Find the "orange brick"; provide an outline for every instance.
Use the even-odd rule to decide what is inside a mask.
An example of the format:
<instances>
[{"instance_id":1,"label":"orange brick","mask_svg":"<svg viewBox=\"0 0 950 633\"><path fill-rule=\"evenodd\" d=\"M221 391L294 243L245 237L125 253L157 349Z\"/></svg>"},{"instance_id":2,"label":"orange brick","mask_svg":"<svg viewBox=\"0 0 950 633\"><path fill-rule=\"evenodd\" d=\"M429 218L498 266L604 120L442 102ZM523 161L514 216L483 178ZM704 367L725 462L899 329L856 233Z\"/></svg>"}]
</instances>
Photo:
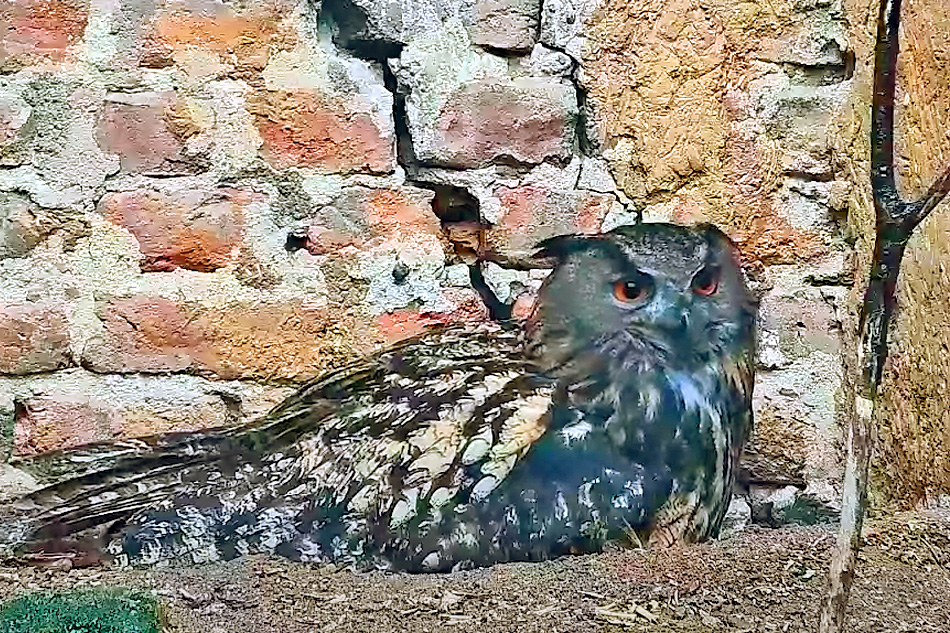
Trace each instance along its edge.
<instances>
[{"instance_id":1,"label":"orange brick","mask_svg":"<svg viewBox=\"0 0 950 633\"><path fill-rule=\"evenodd\" d=\"M283 17L292 14L293 3L278 0L251 4L248 10L235 9L231 6L197 0L188 0L184 2L166 2L152 22L154 29L145 36L142 46L143 65L160 67L173 64L178 52L199 51L217 54L222 63L234 64L239 75L258 80L260 71L265 67L271 50L292 46L293 29L286 28Z\"/></svg>"},{"instance_id":2,"label":"orange brick","mask_svg":"<svg viewBox=\"0 0 950 633\"><path fill-rule=\"evenodd\" d=\"M225 379L258 378L304 380L369 350L378 338L371 328L337 307L331 312L324 308L304 303L235 303L222 308L147 296L114 298L100 306L99 315L104 327L103 335L86 346L83 361L100 372L188 372L213 375Z\"/></svg>"},{"instance_id":3,"label":"orange brick","mask_svg":"<svg viewBox=\"0 0 950 633\"><path fill-rule=\"evenodd\" d=\"M143 271L169 271L178 268L207 272L226 266L238 258L243 244L245 208L258 194L240 189L221 188L213 191L187 190L170 195L148 189L106 194L100 203L100 211L112 222L129 230L137 239L144 258Z\"/></svg>"},{"instance_id":4,"label":"orange brick","mask_svg":"<svg viewBox=\"0 0 950 633\"><path fill-rule=\"evenodd\" d=\"M68 390L63 392L38 394L21 403L14 427L14 454L20 457L101 441L139 437L158 433L190 431L224 425L229 421L227 407L220 397L208 394L184 396L178 392L169 392L163 396L152 393L144 394L140 397L102 393L95 395Z\"/></svg>"},{"instance_id":5,"label":"orange brick","mask_svg":"<svg viewBox=\"0 0 950 633\"><path fill-rule=\"evenodd\" d=\"M313 91L296 90L260 91L249 100L248 108L257 117L257 126L264 143L263 152L266 158L275 168L282 169L293 166L314 168L328 172L340 172L369 171L377 173L390 173L395 167L395 146L393 137L377 123L355 95L350 101L322 96Z\"/></svg>"},{"instance_id":6,"label":"orange brick","mask_svg":"<svg viewBox=\"0 0 950 633\"><path fill-rule=\"evenodd\" d=\"M67 306L61 305L6 304L0 306L0 374L25 374L49 371L70 365L72 361L69 349L70 338L69 331L69 310Z\"/></svg>"}]
</instances>

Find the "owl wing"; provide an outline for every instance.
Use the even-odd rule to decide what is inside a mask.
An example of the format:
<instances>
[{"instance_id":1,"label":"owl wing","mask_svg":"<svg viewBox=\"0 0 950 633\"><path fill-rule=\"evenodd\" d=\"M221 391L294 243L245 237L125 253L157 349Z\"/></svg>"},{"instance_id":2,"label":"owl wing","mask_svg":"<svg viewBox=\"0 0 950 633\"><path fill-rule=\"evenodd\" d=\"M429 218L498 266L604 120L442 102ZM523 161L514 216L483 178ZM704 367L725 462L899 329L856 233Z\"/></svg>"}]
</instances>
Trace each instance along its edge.
<instances>
[{"instance_id":1,"label":"owl wing","mask_svg":"<svg viewBox=\"0 0 950 633\"><path fill-rule=\"evenodd\" d=\"M376 540L374 547L386 550L398 534L417 536L439 522L442 512L485 499L508 475L548 429L556 381L544 375L524 356L521 332L488 325L475 329L450 329L412 341L379 355L373 366L315 383L287 401L271 414L265 441L283 444L285 437L295 437L293 474L272 497L295 506L309 505L308 522L336 529L328 523L346 524L345 533L328 529L321 536L320 550L334 549L333 535L351 541L352 549L360 549L366 540ZM335 407L334 414L315 423L313 416L315 402ZM302 496L303 505L291 500Z\"/></svg>"},{"instance_id":2,"label":"owl wing","mask_svg":"<svg viewBox=\"0 0 950 633\"><path fill-rule=\"evenodd\" d=\"M546 430L553 385L522 355L522 333L487 324L476 327L448 328L433 331L313 381L258 422L236 429L150 438L134 445L101 445L57 456L59 464L72 464L78 473L14 502L5 512L6 541L32 543L33 550L51 551L50 540L107 530L153 527L160 514L163 534L174 532L178 515L183 526L196 512L226 533L239 521L244 534L267 530L264 524L248 526L249 517L270 510L299 523L302 514L322 508L325 515L362 524L366 531L379 522L398 527L419 519L428 509L488 494Z\"/></svg>"}]
</instances>

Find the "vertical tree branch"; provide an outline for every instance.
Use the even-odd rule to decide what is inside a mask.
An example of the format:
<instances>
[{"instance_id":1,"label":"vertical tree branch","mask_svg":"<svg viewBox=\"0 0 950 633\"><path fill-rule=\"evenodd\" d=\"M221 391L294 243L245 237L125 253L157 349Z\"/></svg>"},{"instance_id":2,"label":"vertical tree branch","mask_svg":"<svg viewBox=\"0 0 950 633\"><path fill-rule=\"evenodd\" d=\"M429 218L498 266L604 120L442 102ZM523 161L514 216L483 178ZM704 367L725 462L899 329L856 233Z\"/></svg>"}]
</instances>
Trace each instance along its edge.
<instances>
[{"instance_id":1,"label":"vertical tree branch","mask_svg":"<svg viewBox=\"0 0 950 633\"><path fill-rule=\"evenodd\" d=\"M873 425L877 413L880 384L888 352L887 337L891 319L896 307L896 290L899 271L906 245L914 229L950 191L950 168L935 182L921 200L907 203L900 198L896 185L894 161L894 103L899 45L898 36L901 0L881 0L875 54L873 108L873 124L871 134L871 182L876 215L876 237L868 283L861 312L857 370L862 372L856 385L854 407L847 431L847 456L843 490L841 524L829 571L826 596L821 607L819 633L834 633L842 631L861 540L861 531L866 508L869 464L873 448Z\"/></svg>"}]
</instances>

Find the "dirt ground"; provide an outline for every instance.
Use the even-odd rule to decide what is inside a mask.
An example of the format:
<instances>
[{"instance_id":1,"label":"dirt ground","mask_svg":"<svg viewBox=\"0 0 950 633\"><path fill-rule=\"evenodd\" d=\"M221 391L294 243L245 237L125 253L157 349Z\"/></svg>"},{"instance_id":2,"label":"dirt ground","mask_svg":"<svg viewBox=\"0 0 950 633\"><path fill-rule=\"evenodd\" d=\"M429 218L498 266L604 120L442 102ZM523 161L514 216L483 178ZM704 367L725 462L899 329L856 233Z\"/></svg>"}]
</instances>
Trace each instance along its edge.
<instances>
[{"instance_id":1,"label":"dirt ground","mask_svg":"<svg viewBox=\"0 0 950 633\"><path fill-rule=\"evenodd\" d=\"M830 548L835 538L832 526L771 528L752 527L724 541L663 551L616 551L537 564L519 563L441 575L358 573L259 557L199 567L146 571L75 569L0 568L0 601L41 589L60 589L106 585L151 589L161 601L168 633L297 632L524 632L759 632L814 631ZM849 616L849 630L873 632L950 632L950 510L898 515L869 521Z\"/></svg>"}]
</instances>

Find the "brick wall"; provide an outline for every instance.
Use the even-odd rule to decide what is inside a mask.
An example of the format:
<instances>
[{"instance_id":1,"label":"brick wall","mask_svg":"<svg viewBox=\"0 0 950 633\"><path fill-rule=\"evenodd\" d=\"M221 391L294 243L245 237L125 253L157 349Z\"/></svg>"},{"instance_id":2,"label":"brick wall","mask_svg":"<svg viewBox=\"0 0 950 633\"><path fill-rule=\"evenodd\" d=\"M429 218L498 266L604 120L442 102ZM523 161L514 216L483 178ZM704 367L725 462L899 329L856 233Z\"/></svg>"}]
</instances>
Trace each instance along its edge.
<instances>
[{"instance_id":1,"label":"brick wall","mask_svg":"<svg viewBox=\"0 0 950 633\"><path fill-rule=\"evenodd\" d=\"M490 247L500 259L525 257L544 236L578 230L597 231L606 215L623 211L606 165L596 153L582 154L583 129L574 58L542 43L540 2L291 2L224 3L208 0L125 2L28 0L0 3L0 338L0 418L5 455L22 456L93 440L235 423L266 410L296 383L432 323L487 318L487 311L470 280L471 253ZM524 310L542 277L490 264L483 275L503 300Z\"/></svg>"},{"instance_id":2,"label":"brick wall","mask_svg":"<svg viewBox=\"0 0 950 633\"><path fill-rule=\"evenodd\" d=\"M0 434L6 455L19 456L93 440L238 422L265 411L298 382L433 323L489 317L470 272L480 265L485 284L517 315L523 315L543 275L517 266L539 239L562 232L599 230L636 219L713 220L739 241L763 307L757 407L760 450L804 467L812 493L829 502L837 496L843 322L854 303L849 218L867 212L859 147L867 129L853 122L868 100L867 7L856 2L783 0L768 6L734 0L383 0L223 2L210 0L0 0ZM492 255L493 263L476 264L475 252Z\"/></svg>"}]
</instances>

